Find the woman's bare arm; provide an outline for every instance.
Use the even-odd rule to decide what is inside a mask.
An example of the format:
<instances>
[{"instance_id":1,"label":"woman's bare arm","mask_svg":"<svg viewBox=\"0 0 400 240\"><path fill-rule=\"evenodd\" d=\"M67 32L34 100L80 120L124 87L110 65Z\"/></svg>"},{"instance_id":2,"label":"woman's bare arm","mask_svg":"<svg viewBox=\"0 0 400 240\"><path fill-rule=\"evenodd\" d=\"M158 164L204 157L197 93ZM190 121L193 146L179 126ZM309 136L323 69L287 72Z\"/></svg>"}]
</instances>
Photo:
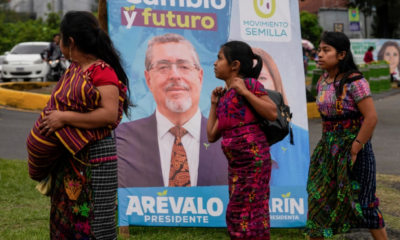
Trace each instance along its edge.
<instances>
[{"instance_id":1,"label":"woman's bare arm","mask_svg":"<svg viewBox=\"0 0 400 240\"><path fill-rule=\"evenodd\" d=\"M352 146L351 153L356 154L361 150L363 146L362 144L365 144L371 137L378 121L377 113L376 112L373 101L371 97L362 100L356 104L364 118L364 120L360 130L356 138L357 140L361 142L361 144L354 140L354 142Z\"/></svg>"},{"instance_id":2,"label":"woman's bare arm","mask_svg":"<svg viewBox=\"0 0 400 240\"><path fill-rule=\"evenodd\" d=\"M213 143L217 141L221 138L221 133L218 128L218 120L216 114L216 104L212 104L211 107L209 117L207 124L207 131L208 141L211 143Z\"/></svg>"},{"instance_id":3,"label":"woman's bare arm","mask_svg":"<svg viewBox=\"0 0 400 240\"><path fill-rule=\"evenodd\" d=\"M216 113L216 109L218 104L219 98L224 92L224 88L223 90L222 87L216 87L218 88L214 89L211 95L211 107L209 116L207 124L207 132L208 140L211 144L217 141L221 138L221 134L218 128L218 121Z\"/></svg>"}]
</instances>

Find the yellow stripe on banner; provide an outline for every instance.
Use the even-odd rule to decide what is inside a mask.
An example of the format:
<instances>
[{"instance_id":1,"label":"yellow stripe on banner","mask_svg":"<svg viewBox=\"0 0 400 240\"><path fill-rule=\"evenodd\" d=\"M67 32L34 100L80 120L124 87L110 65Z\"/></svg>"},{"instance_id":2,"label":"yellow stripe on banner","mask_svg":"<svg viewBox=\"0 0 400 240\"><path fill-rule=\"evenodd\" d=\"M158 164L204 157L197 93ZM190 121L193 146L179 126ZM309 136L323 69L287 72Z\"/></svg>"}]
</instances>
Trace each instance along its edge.
<instances>
[{"instance_id":1,"label":"yellow stripe on banner","mask_svg":"<svg viewBox=\"0 0 400 240\"><path fill-rule=\"evenodd\" d=\"M82 101L85 106L86 106L86 100L85 93L84 89L86 85L86 82L83 82L81 89L81 93L83 101Z\"/></svg>"},{"instance_id":2,"label":"yellow stripe on banner","mask_svg":"<svg viewBox=\"0 0 400 240\"><path fill-rule=\"evenodd\" d=\"M31 140L28 138L27 141L32 147L32 148L36 148L34 149L39 152L44 153L46 152L46 150L42 148L37 145L33 144Z\"/></svg>"},{"instance_id":3,"label":"yellow stripe on banner","mask_svg":"<svg viewBox=\"0 0 400 240\"><path fill-rule=\"evenodd\" d=\"M100 104L98 102L100 98L100 95L98 91L97 90L95 91L96 93L95 106L98 106Z\"/></svg>"},{"instance_id":4,"label":"yellow stripe on banner","mask_svg":"<svg viewBox=\"0 0 400 240\"><path fill-rule=\"evenodd\" d=\"M88 143L89 142L83 135L80 130L76 128L76 130L78 134L81 138L81 139L85 141L85 143Z\"/></svg>"},{"instance_id":5,"label":"yellow stripe on banner","mask_svg":"<svg viewBox=\"0 0 400 240\"><path fill-rule=\"evenodd\" d=\"M59 134L58 132L55 132L56 135L62 143L67 149L67 150L73 154L74 155L75 153L69 146L62 138Z\"/></svg>"},{"instance_id":6,"label":"yellow stripe on banner","mask_svg":"<svg viewBox=\"0 0 400 240\"><path fill-rule=\"evenodd\" d=\"M70 108L71 106L71 104L69 96L71 92L71 87L70 85L68 92L67 91L67 96L66 96L68 104L67 104Z\"/></svg>"},{"instance_id":7,"label":"yellow stripe on banner","mask_svg":"<svg viewBox=\"0 0 400 240\"><path fill-rule=\"evenodd\" d=\"M28 159L28 162L34 166L36 167L40 167L36 165L33 163L33 162Z\"/></svg>"},{"instance_id":8,"label":"yellow stripe on banner","mask_svg":"<svg viewBox=\"0 0 400 240\"><path fill-rule=\"evenodd\" d=\"M44 158L42 155L42 157L32 153L30 150L28 150L29 154L37 158ZM34 164L33 163L33 165L34 165ZM35 166L36 166L36 165L35 164Z\"/></svg>"},{"instance_id":9,"label":"yellow stripe on banner","mask_svg":"<svg viewBox=\"0 0 400 240\"><path fill-rule=\"evenodd\" d=\"M59 89L58 88L58 92L57 90L54 95L54 99L56 106L56 110L60 110L59 108L59 104L57 99L57 95L60 93L63 88L66 81L62 81L62 83Z\"/></svg>"},{"instance_id":10,"label":"yellow stripe on banner","mask_svg":"<svg viewBox=\"0 0 400 240\"><path fill-rule=\"evenodd\" d=\"M31 133L34 138L38 141L46 145L51 146L57 146L57 145L43 140L39 138L39 137L34 134L33 130L31 130Z\"/></svg>"},{"instance_id":11,"label":"yellow stripe on banner","mask_svg":"<svg viewBox=\"0 0 400 240\"><path fill-rule=\"evenodd\" d=\"M33 162L28 159L29 163L30 163L34 166L39 168L42 167L47 167L52 164L52 162L46 165L40 166L35 165Z\"/></svg>"},{"instance_id":12,"label":"yellow stripe on banner","mask_svg":"<svg viewBox=\"0 0 400 240\"><path fill-rule=\"evenodd\" d=\"M119 99L119 100L123 102L124 100L124 98L120 96Z\"/></svg>"}]
</instances>

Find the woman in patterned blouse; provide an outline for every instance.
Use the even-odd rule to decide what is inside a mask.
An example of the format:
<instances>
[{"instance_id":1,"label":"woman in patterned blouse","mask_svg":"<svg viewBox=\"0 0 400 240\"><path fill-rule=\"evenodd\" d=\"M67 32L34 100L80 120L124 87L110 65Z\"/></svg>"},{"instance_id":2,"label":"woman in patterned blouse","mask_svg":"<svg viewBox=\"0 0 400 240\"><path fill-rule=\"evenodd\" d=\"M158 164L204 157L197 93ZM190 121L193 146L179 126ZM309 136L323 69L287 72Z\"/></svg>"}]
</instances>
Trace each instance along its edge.
<instances>
[{"instance_id":1,"label":"woman in patterned blouse","mask_svg":"<svg viewBox=\"0 0 400 240\"><path fill-rule=\"evenodd\" d=\"M379 198L375 195L376 187L376 178L375 160L370 139L377 123L377 117L368 83L358 70L350 50L350 41L345 34L337 32L328 32L322 38L319 46L318 65L328 73L322 76L317 85L317 105L323 121L323 135L315 149L311 159L307 189L309 195L308 202L309 210L305 231L313 240L331 237L335 234L345 233L351 228L368 228L374 239L387 240L384 220L379 209Z\"/></svg>"},{"instance_id":2,"label":"woman in patterned blouse","mask_svg":"<svg viewBox=\"0 0 400 240\"><path fill-rule=\"evenodd\" d=\"M277 118L276 106L268 96L267 92L258 80L263 64L260 56L253 53L252 49L245 42L233 41L223 45L214 64L216 77L226 82L227 89L225 93L220 86L213 91L211 99L211 108L207 128L208 142L215 142L222 136L221 147L228 160L229 187L230 197L226 212L226 222L231 239L270 239L269 197L270 193L269 182L271 174L271 160L268 143L265 135L260 128L258 120L254 115L250 106L264 118L273 121ZM258 62L253 68L253 60Z\"/></svg>"}]
</instances>

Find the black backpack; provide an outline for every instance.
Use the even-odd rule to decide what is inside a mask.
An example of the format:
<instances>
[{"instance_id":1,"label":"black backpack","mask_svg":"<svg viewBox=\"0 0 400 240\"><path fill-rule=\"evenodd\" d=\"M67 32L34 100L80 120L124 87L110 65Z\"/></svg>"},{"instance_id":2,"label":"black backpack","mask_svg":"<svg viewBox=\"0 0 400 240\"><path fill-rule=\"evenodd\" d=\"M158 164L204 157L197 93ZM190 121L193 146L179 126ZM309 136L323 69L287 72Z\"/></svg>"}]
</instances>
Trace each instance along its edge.
<instances>
[{"instance_id":1,"label":"black backpack","mask_svg":"<svg viewBox=\"0 0 400 240\"><path fill-rule=\"evenodd\" d=\"M290 132L290 144L294 146L292 127L290 126L290 122L292 118L292 113L290 113L290 106L285 105L283 97L279 92L267 89L266 90L268 93L268 97L276 104L277 108L277 117L276 121L272 122L266 119L259 115L247 100L246 101L248 106L252 111L259 121L261 129L265 134L270 147L271 146L276 143L283 140Z\"/></svg>"}]
</instances>

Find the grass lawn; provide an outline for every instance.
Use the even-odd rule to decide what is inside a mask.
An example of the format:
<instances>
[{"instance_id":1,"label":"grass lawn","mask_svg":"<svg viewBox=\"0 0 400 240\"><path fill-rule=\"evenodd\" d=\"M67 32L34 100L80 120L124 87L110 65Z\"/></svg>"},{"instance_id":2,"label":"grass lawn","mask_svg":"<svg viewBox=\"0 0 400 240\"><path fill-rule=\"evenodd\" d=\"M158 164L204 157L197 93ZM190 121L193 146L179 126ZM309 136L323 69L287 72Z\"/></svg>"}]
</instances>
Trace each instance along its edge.
<instances>
[{"instance_id":1,"label":"grass lawn","mask_svg":"<svg viewBox=\"0 0 400 240\"><path fill-rule=\"evenodd\" d=\"M35 189L36 183L29 178L28 173L27 161L9 160L0 159L0 239L11 240L18 240L27 239L32 240L49 238L49 222L50 198L43 196ZM130 227L130 239L171 239L181 240L188 239L192 240L225 239L229 239L228 234L226 229L214 228L174 228L152 227ZM396 176L382 175L378 174L378 189L377 193L381 200L381 209L384 214L385 219L389 228L400 230L400 205L396 203L400 197L400 176ZM304 235L301 234L298 229L271 229L271 239L276 240L297 240L304 239Z\"/></svg>"}]
</instances>

